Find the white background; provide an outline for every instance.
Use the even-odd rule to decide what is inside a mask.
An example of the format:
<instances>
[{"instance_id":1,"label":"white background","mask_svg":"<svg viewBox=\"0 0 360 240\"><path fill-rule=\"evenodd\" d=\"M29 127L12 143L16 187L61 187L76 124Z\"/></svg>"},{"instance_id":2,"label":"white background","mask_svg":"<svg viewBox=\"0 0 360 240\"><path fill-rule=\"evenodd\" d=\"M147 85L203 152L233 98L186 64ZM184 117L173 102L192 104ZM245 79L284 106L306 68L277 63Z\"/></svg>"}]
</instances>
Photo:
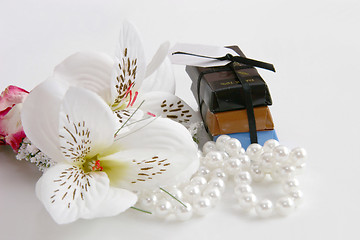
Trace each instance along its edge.
<instances>
[{"instance_id":1,"label":"white background","mask_svg":"<svg viewBox=\"0 0 360 240\"><path fill-rule=\"evenodd\" d=\"M11 84L30 90L50 75L54 67L67 56L80 50L99 50L113 55L121 21L126 18L133 22L142 34L149 59L160 44L165 40L213 45L238 45L248 57L274 63L278 73L260 71L268 84L273 100L271 110L278 135L282 143L290 147L304 146L309 152L308 168L300 179L305 196L305 202L295 213L286 218L256 219L242 214L234 208L234 201L229 193L218 207L204 218L195 218L187 222L164 222L131 210L116 217L76 222L68 225L56 225L36 197L34 187L40 173L29 164L17 161L10 148L0 146L0 239L228 239L359 239L360 194L359 179L360 162L359 145L359 75L360 52L359 43L360 3L356 1L232 1L228 0L140 1L93 1L89 0L67 1L23 0L11 1L0 0L0 90ZM183 67L175 66L179 95L196 108L195 102L189 90L190 82Z\"/></svg>"}]
</instances>

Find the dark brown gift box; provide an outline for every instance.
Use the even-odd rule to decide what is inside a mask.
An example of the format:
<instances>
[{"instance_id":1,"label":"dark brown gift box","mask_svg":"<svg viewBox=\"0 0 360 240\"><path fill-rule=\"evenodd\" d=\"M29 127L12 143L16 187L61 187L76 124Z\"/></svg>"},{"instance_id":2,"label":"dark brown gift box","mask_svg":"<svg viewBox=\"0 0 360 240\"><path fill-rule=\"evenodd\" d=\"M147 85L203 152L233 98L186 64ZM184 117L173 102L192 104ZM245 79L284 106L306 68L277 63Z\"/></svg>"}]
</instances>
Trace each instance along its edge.
<instances>
[{"instance_id":1,"label":"dark brown gift box","mask_svg":"<svg viewBox=\"0 0 360 240\"><path fill-rule=\"evenodd\" d=\"M224 134L228 134L242 132L249 132L248 118L246 109L222 112L217 113L213 113L209 110L205 104L204 104L202 108L202 112L203 118L210 134L213 136ZM256 126L256 131L272 130L274 129L274 125L272 117L269 109L266 105L261 107L255 107L254 111Z\"/></svg>"},{"instance_id":2,"label":"dark brown gift box","mask_svg":"<svg viewBox=\"0 0 360 240\"><path fill-rule=\"evenodd\" d=\"M246 109L245 100L243 93L243 88L233 69L230 66L226 65L225 66L204 68L202 67L186 66L186 70L193 82L191 89L198 101L198 92L200 95L200 103L205 102L211 112L215 113L235 110ZM252 101L254 107L271 105L272 102L267 85L255 68L244 64L237 63L235 69L240 76L244 77L251 87ZM237 46L230 47L241 56L246 57ZM199 75L201 79L198 87Z\"/></svg>"}]
</instances>

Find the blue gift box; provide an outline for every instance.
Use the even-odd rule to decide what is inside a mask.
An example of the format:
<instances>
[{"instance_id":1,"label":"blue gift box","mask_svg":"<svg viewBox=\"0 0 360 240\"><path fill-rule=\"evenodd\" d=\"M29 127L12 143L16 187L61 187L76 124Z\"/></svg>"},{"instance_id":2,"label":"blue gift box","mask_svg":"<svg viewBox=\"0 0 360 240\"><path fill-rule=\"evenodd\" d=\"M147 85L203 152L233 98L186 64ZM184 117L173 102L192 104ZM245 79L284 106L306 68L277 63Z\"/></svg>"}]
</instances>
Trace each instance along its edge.
<instances>
[{"instance_id":1,"label":"blue gift box","mask_svg":"<svg viewBox=\"0 0 360 240\"><path fill-rule=\"evenodd\" d=\"M275 130L271 130L269 131L257 131L257 136L258 142L260 145L264 145L264 144L267 140L272 139L278 140L277 134L276 134ZM232 138L234 138L238 139L241 143L243 148L246 150L249 145L251 144L250 137L250 133L248 132L242 132L238 133L226 134ZM217 141L215 140L221 135L218 135L213 137L213 141Z\"/></svg>"}]
</instances>

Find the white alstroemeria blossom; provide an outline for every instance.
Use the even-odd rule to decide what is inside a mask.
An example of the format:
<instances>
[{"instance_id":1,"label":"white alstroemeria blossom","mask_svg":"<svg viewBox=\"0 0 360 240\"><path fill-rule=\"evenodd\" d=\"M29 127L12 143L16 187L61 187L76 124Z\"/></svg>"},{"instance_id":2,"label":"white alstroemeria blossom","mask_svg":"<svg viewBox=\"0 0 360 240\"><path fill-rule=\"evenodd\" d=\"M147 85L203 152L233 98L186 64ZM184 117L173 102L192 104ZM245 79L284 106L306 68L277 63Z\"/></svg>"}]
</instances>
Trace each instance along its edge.
<instances>
[{"instance_id":1,"label":"white alstroemeria blossom","mask_svg":"<svg viewBox=\"0 0 360 240\"><path fill-rule=\"evenodd\" d=\"M59 224L69 223L81 218L85 219L117 215L135 204L138 198L131 190L153 189L188 180L198 167L197 148L193 142L191 136L185 127L173 121L163 118L153 118L132 124L124 131L120 130L115 141L114 135L118 127L118 120L106 102L98 95L84 88L72 87L65 87L57 81L47 80L34 89L29 95L24 103L22 114L22 119L24 130L27 136L40 150L51 158L56 164L47 169L36 184L36 194L52 217Z\"/></svg>"},{"instance_id":2,"label":"white alstroemeria blossom","mask_svg":"<svg viewBox=\"0 0 360 240\"><path fill-rule=\"evenodd\" d=\"M82 52L72 55L66 59L55 68L53 76L51 78L59 82L65 87L74 86L84 87L100 95L108 104L119 119L121 125L127 117L138 107L144 112L146 116L160 116L172 119L182 124L188 128L192 124L201 122L201 119L197 113L180 98L174 95L175 91L175 81L172 70L171 64L167 57L169 47L169 43L162 44L150 63L146 66L144 50L138 33L133 25L128 22L124 22L120 33L118 49L114 59L104 53L92 52Z\"/></svg>"}]
</instances>

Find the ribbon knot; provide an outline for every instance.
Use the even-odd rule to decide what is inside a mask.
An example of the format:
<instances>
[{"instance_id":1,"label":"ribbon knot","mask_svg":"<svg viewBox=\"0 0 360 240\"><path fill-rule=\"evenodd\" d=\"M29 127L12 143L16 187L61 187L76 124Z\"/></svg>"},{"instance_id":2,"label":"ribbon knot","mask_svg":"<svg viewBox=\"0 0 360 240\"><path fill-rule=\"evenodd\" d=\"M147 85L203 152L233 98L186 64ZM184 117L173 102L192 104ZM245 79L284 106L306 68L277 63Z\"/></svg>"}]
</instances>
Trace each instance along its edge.
<instances>
[{"instance_id":1,"label":"ribbon knot","mask_svg":"<svg viewBox=\"0 0 360 240\"><path fill-rule=\"evenodd\" d=\"M225 57L225 59L230 61L233 62L234 60L234 56L230 54L226 54Z\"/></svg>"}]
</instances>

